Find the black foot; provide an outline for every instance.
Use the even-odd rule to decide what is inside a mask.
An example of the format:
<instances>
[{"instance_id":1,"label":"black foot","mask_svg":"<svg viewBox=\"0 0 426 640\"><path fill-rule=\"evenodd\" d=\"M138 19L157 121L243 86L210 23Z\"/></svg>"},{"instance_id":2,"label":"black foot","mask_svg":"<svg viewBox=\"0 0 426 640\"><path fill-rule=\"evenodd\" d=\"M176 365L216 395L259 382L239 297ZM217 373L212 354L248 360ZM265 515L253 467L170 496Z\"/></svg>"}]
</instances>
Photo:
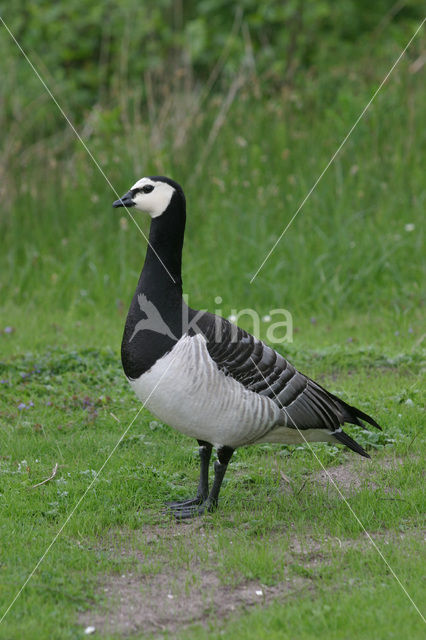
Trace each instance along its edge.
<instances>
[{"instance_id":1,"label":"black foot","mask_svg":"<svg viewBox=\"0 0 426 640\"><path fill-rule=\"evenodd\" d=\"M203 498L198 496L194 497L196 498L190 498L179 501L165 502L166 506L172 510L178 509L195 505L201 505L203 502Z\"/></svg>"},{"instance_id":2,"label":"black foot","mask_svg":"<svg viewBox=\"0 0 426 640\"><path fill-rule=\"evenodd\" d=\"M218 461L216 461L214 466L215 474L214 481L210 493L208 483L208 466L211 454L212 445L203 441L199 441L201 465L200 472L200 478L196 498L166 503L168 507L172 512L177 520L182 520L200 516L207 512L210 513L216 509L218 502L218 498L222 482L224 476L230 459L234 451L231 447L225 446L218 448Z\"/></svg>"},{"instance_id":3,"label":"black foot","mask_svg":"<svg viewBox=\"0 0 426 640\"><path fill-rule=\"evenodd\" d=\"M206 513L210 513L214 511L217 507L217 502L212 502L209 498L201 504L188 505L173 509L173 514L177 520L181 520L188 519L200 516Z\"/></svg>"}]
</instances>

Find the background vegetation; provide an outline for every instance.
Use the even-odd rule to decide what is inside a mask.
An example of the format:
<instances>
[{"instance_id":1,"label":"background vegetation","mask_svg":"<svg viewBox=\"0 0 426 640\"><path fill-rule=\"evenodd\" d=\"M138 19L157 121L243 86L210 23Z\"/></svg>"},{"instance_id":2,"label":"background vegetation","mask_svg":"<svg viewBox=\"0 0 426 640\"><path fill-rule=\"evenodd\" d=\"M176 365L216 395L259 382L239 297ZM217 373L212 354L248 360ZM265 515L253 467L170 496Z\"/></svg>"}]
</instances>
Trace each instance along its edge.
<instances>
[{"instance_id":1,"label":"background vegetation","mask_svg":"<svg viewBox=\"0 0 426 640\"><path fill-rule=\"evenodd\" d=\"M99 171L5 29L0 27L1 90L0 97L0 354L0 499L4 500L0 591L3 612L105 459L138 407L122 379L118 349L126 311L144 256L145 242L130 219L110 206L141 175L166 174L182 183L188 199L188 222L184 254L184 287L193 306L229 312L251 306L264 316L277 306L290 309L295 323L294 343L279 347L299 367L374 416L385 426L384 434L354 434L374 455L374 472L350 502L374 538L384 543L393 566L415 601L421 603L421 583L413 560L420 551L422 419L423 245L425 111L424 34L422 30L252 285L250 279L424 17L421 2L296 0L261 2L126 0L121 2L18 0L0 3L0 13L102 168L113 190ZM218 512L185 540L160 512L163 499L190 493L196 477L196 457L187 439L158 424L144 411L64 532L0 628L0 638L82 637L81 612L103 601L98 588L107 573L118 576L132 567L144 582L171 566L196 584L200 559L225 584L265 584L276 588L292 577L276 567L286 567L306 581L307 591L293 597L290 608L279 603L223 623L210 618L210 638L226 630L235 638L258 637L262 628L272 637L368 638L400 638L402 629L420 638L421 620L378 557L356 551L362 534L343 502L314 484L318 464L306 448L262 447L239 452ZM316 450L323 464L346 469L352 458L340 449L321 445ZM295 537L308 548L313 537L322 550L314 568L291 550ZM117 555L106 540L133 531L131 551ZM36 491L28 488L49 475L56 461L60 464L57 478ZM331 535L343 542L338 556L325 550ZM286 494L282 474L299 488ZM191 639L205 637L202 627L191 629ZM150 222L141 215L137 222L147 234ZM146 538L152 527L158 536L155 545ZM355 624L348 611L362 611Z\"/></svg>"},{"instance_id":2,"label":"background vegetation","mask_svg":"<svg viewBox=\"0 0 426 640\"><path fill-rule=\"evenodd\" d=\"M217 294L223 296L223 310L253 306L262 311L285 305L295 316L296 324L319 314L340 323L349 316L388 316L394 331L414 325L420 302L421 216L425 204L421 154L424 132L422 33L417 39L252 286L248 282L421 20L417 3L364 3L345 1L330 9L328 2L217 3L133 2L116 3L74 2L57 4L19 1L3 11L4 17L80 133L119 195L141 174L170 174L184 185L190 206L183 279L194 305L211 307ZM144 253L144 242L130 220L119 218L109 205L116 197L4 29L0 43L4 73L0 119L3 134L0 172L2 240L1 297L7 309L6 323L37 322L47 312L58 325L83 318L106 317L109 327L112 314L124 313ZM139 222L147 233L148 221L142 217Z\"/></svg>"}]
</instances>

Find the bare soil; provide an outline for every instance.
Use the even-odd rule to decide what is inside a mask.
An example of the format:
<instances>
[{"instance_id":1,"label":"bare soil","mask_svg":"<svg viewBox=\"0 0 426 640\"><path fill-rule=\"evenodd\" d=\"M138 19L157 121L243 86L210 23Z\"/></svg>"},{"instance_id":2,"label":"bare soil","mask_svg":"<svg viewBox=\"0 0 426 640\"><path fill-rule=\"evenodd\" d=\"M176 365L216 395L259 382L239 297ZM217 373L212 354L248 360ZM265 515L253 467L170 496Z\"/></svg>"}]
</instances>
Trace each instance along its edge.
<instances>
[{"instance_id":1,"label":"bare soil","mask_svg":"<svg viewBox=\"0 0 426 640\"><path fill-rule=\"evenodd\" d=\"M146 573L146 558L138 549L137 541L142 533L145 545L184 537L190 546L194 535L205 539L206 547L210 544L210 530L202 518L184 524L171 522L167 526L153 525L144 527L143 532L120 532L117 538L110 537L100 542L100 547L114 556L121 556L132 561L135 570L119 575L106 575L100 587L100 592L105 596L103 605L80 614L79 621L84 627L93 626L99 634L107 632L119 636L149 633L161 636L163 632L176 632L195 622L206 624L213 618L224 618L240 610L258 605L263 606L275 600L281 600L301 591L314 589L314 583L311 578L290 573L283 582L270 586L266 586L255 581L247 581L234 585L225 585L212 569L205 570L198 560L193 560L193 566L179 570L178 576L168 566L167 557L160 558L159 568ZM308 476L306 482L322 489L337 491L329 477L335 482L345 497L360 490L366 485L373 491L379 487L367 478L373 469L370 460L349 460L346 464L319 471ZM326 564L339 549L372 544L366 536L353 540L341 540L335 537L326 538L320 541L306 536L302 541L293 534L288 549L288 567L295 562L308 569ZM403 462L393 458L381 461L384 468L393 468ZM283 476L283 488L289 489L289 479Z\"/></svg>"},{"instance_id":2,"label":"bare soil","mask_svg":"<svg viewBox=\"0 0 426 640\"><path fill-rule=\"evenodd\" d=\"M337 492L336 485L344 496L355 493L366 487L371 490L375 491L380 488L387 492L391 489L388 487L381 487L376 483L369 479L369 474L377 472L377 467L372 459L359 458L355 458L344 464L333 467L329 467L326 471L323 469L309 476L309 481L323 488L330 488ZM403 461L396 458L390 458L380 461L381 468L389 469L398 467Z\"/></svg>"},{"instance_id":3,"label":"bare soil","mask_svg":"<svg viewBox=\"0 0 426 640\"><path fill-rule=\"evenodd\" d=\"M238 610L258 604L266 604L276 599L288 596L310 586L310 580L297 576L277 585L267 587L255 582L247 582L233 587L221 584L220 579L212 572L198 569L194 572L181 572L178 578L167 571L150 576L141 576L130 573L122 576L111 576L103 583L102 590L109 595L108 604L100 610L86 612L80 616L80 623L86 626L94 626L97 631L113 633L124 636L139 632L150 633L167 631L173 632L197 621L205 623L212 617L223 618Z\"/></svg>"}]
</instances>

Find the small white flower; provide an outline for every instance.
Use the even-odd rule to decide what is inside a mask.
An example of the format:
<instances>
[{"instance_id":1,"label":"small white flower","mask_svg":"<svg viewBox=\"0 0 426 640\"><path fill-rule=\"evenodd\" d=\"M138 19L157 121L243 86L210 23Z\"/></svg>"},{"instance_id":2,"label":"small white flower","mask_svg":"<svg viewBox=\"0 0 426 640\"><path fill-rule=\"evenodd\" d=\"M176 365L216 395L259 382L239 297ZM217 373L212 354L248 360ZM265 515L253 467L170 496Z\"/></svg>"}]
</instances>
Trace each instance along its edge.
<instances>
[{"instance_id":1,"label":"small white flower","mask_svg":"<svg viewBox=\"0 0 426 640\"><path fill-rule=\"evenodd\" d=\"M262 317L262 321L265 322L269 322L271 321L271 317L270 315L266 315Z\"/></svg>"},{"instance_id":2,"label":"small white flower","mask_svg":"<svg viewBox=\"0 0 426 640\"><path fill-rule=\"evenodd\" d=\"M173 599L175 597L171 594L169 594L166 596L170 599Z\"/></svg>"},{"instance_id":3,"label":"small white flower","mask_svg":"<svg viewBox=\"0 0 426 640\"><path fill-rule=\"evenodd\" d=\"M235 315L231 314L233 315L228 316L228 320L231 322L235 322L237 319L236 315Z\"/></svg>"},{"instance_id":4,"label":"small white flower","mask_svg":"<svg viewBox=\"0 0 426 640\"><path fill-rule=\"evenodd\" d=\"M263 591L259 589L260 590L256 590L255 592L257 596L261 596L263 595Z\"/></svg>"},{"instance_id":5,"label":"small white flower","mask_svg":"<svg viewBox=\"0 0 426 640\"><path fill-rule=\"evenodd\" d=\"M95 627L93 626L87 626L84 631L85 635L89 635L94 633L95 631Z\"/></svg>"},{"instance_id":6,"label":"small white flower","mask_svg":"<svg viewBox=\"0 0 426 640\"><path fill-rule=\"evenodd\" d=\"M406 232L411 232L415 230L415 224L413 223L409 223L405 224L404 228Z\"/></svg>"}]
</instances>

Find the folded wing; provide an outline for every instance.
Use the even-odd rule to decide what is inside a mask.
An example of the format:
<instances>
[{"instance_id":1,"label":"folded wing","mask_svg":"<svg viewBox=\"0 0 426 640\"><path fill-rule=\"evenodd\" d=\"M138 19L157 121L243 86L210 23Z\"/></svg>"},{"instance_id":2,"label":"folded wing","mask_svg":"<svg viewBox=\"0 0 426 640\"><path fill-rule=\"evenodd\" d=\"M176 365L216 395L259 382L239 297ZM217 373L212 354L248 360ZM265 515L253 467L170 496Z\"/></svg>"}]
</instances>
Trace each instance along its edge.
<instances>
[{"instance_id":1,"label":"folded wing","mask_svg":"<svg viewBox=\"0 0 426 640\"><path fill-rule=\"evenodd\" d=\"M340 428L345 423L350 423L364 427L363 420L380 429L376 421L368 415L332 394L311 379L295 369L284 357L258 339L226 320L215 315L206 313L199 323L207 342L207 350L219 369L239 382L249 390L268 397L280 407L286 416L288 426L302 431L308 429L328 429L337 440L364 456L369 457L365 450Z\"/></svg>"}]
</instances>

